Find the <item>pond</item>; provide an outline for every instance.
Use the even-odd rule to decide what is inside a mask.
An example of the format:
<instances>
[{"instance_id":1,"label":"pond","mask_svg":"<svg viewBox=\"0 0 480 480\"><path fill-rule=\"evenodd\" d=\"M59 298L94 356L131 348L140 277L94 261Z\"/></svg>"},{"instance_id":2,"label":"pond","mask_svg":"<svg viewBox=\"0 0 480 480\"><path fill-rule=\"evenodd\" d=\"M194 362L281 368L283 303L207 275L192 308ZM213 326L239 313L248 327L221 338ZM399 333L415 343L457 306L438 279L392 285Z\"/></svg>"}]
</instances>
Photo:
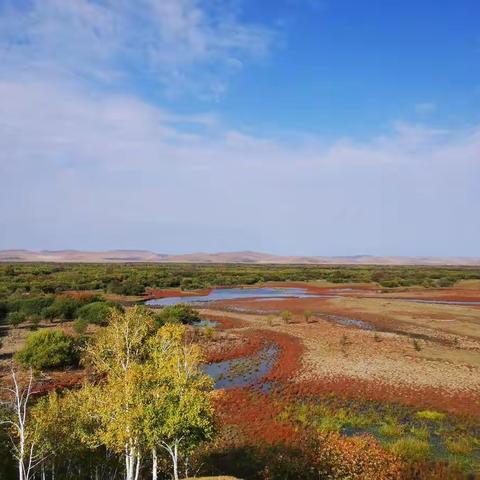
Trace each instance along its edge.
<instances>
[{"instance_id":1,"label":"pond","mask_svg":"<svg viewBox=\"0 0 480 480\"><path fill-rule=\"evenodd\" d=\"M226 360L205 365L203 368L204 373L208 374L214 381L214 388L217 389L261 385L261 381L271 370L278 355L280 349L275 345L268 345L254 355L231 360Z\"/></svg>"},{"instance_id":2,"label":"pond","mask_svg":"<svg viewBox=\"0 0 480 480\"><path fill-rule=\"evenodd\" d=\"M302 298L317 297L320 295L310 294L306 289L298 288L227 288L223 289L213 289L208 295L176 297L169 297L149 300L144 303L149 306L169 306L184 303L193 304L226 300L250 298L286 298L290 297L297 298Z\"/></svg>"}]
</instances>

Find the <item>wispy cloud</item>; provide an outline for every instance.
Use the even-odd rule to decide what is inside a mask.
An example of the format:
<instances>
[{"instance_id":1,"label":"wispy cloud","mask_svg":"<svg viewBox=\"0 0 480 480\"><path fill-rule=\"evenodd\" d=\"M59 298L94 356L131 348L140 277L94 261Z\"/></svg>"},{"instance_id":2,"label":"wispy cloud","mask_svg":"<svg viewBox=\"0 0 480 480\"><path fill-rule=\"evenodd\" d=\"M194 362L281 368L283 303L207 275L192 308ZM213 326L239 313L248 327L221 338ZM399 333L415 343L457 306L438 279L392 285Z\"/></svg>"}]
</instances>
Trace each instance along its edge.
<instances>
[{"instance_id":1,"label":"wispy cloud","mask_svg":"<svg viewBox=\"0 0 480 480\"><path fill-rule=\"evenodd\" d=\"M271 48L275 32L269 28L240 21L238 11L232 8L231 2L211 2L203 0L99 0L31 0L25 3L8 0L0 9L0 74L28 75L46 73L109 83L125 82L137 75L163 86L168 93L189 92L199 95L220 95L225 89L229 75L241 69L244 62L266 55Z\"/></svg>"}]
</instances>

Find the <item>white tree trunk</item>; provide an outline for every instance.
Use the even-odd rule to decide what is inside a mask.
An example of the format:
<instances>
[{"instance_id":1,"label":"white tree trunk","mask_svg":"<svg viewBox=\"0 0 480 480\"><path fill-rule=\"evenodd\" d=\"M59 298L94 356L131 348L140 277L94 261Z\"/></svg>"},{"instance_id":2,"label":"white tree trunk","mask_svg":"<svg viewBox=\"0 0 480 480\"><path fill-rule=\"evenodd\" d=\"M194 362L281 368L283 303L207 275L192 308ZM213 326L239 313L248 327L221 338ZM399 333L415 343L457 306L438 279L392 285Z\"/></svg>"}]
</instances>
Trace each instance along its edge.
<instances>
[{"instance_id":1,"label":"white tree trunk","mask_svg":"<svg viewBox=\"0 0 480 480\"><path fill-rule=\"evenodd\" d=\"M174 450L173 462L174 476L174 480L178 480L179 479L178 474L178 446L176 442L175 441Z\"/></svg>"},{"instance_id":2,"label":"white tree trunk","mask_svg":"<svg viewBox=\"0 0 480 480\"><path fill-rule=\"evenodd\" d=\"M169 444L165 442L161 442L161 446L168 452L170 456L172 461L173 471L173 479L175 480L179 480L178 471L178 447L181 440L182 439L177 439L173 441L173 445Z\"/></svg>"},{"instance_id":3,"label":"white tree trunk","mask_svg":"<svg viewBox=\"0 0 480 480\"><path fill-rule=\"evenodd\" d=\"M141 459L140 455L135 447L131 446L125 446L125 452L126 480L138 480L139 476L141 463Z\"/></svg>"},{"instance_id":4,"label":"white tree trunk","mask_svg":"<svg viewBox=\"0 0 480 480\"><path fill-rule=\"evenodd\" d=\"M141 461L140 454L137 454L136 457L136 465L135 476L135 480L139 480L140 466Z\"/></svg>"},{"instance_id":5,"label":"white tree trunk","mask_svg":"<svg viewBox=\"0 0 480 480\"><path fill-rule=\"evenodd\" d=\"M152 480L157 480L158 478L158 460L156 448L152 448Z\"/></svg>"},{"instance_id":6,"label":"white tree trunk","mask_svg":"<svg viewBox=\"0 0 480 480\"><path fill-rule=\"evenodd\" d=\"M0 402L6 405L14 414L14 420L0 421L0 424L5 424L10 425L15 433L11 439L14 446L14 455L18 464L18 474L19 480L30 480L32 477L32 471L38 465L41 460L35 454L34 448L35 446L33 440L28 447L26 435L27 434L28 406L29 400L32 393L33 377L33 373L31 370L29 376L28 383L22 386L19 382L13 365L11 370L12 388L0 388L8 393L11 399Z\"/></svg>"}]
</instances>

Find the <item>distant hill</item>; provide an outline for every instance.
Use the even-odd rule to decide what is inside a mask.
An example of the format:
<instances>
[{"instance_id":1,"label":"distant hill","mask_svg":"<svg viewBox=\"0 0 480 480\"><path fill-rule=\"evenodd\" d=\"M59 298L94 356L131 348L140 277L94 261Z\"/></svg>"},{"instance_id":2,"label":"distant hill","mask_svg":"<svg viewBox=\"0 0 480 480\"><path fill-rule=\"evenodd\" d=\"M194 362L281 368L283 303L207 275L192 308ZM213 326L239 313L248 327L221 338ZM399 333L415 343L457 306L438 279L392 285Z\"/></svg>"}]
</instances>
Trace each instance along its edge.
<instances>
[{"instance_id":1,"label":"distant hill","mask_svg":"<svg viewBox=\"0 0 480 480\"><path fill-rule=\"evenodd\" d=\"M329 257L319 256L283 256L249 251L209 253L196 253L173 255L161 254L144 250L115 250L95 252L91 251L63 250L54 251L46 250L39 251L19 250L0 250L0 262L33 262L98 263L232 263L255 264L316 264L367 265L419 265L480 266L480 257L411 257L389 256L382 257L366 255Z\"/></svg>"}]
</instances>

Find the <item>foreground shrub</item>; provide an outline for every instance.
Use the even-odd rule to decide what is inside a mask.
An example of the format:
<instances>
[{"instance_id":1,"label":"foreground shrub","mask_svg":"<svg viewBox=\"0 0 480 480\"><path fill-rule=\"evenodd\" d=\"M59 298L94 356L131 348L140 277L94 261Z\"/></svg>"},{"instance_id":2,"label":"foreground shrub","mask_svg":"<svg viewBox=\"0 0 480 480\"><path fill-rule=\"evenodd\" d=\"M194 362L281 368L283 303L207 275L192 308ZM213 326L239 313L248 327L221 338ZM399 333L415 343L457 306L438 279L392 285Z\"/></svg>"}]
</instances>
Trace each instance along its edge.
<instances>
[{"instance_id":1,"label":"foreground shrub","mask_svg":"<svg viewBox=\"0 0 480 480\"><path fill-rule=\"evenodd\" d=\"M335 434L331 434L322 438L322 442L318 451L316 461L318 471L323 473L325 478L337 480L349 479L354 480L374 479L379 480L391 480L400 478L402 466L398 461L396 456L387 451L372 437L368 435L355 436L350 438Z\"/></svg>"},{"instance_id":2,"label":"foreground shrub","mask_svg":"<svg viewBox=\"0 0 480 480\"><path fill-rule=\"evenodd\" d=\"M62 331L57 329L49 329L36 332L29 335L23 348L15 355L15 359L20 363L38 370L57 368L75 364L77 360L73 338Z\"/></svg>"}]
</instances>

